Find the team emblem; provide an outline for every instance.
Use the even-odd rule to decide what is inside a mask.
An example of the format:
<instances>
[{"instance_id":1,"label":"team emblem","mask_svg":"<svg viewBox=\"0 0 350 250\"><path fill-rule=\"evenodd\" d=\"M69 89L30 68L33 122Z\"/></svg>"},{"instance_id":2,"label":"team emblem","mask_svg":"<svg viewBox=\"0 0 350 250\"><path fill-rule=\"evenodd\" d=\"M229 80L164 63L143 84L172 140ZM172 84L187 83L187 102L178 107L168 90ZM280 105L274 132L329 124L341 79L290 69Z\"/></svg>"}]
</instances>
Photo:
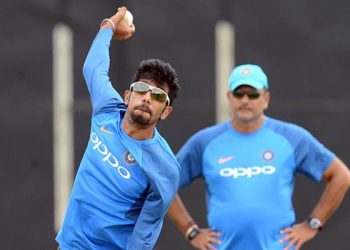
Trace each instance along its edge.
<instances>
[{"instance_id":1,"label":"team emblem","mask_svg":"<svg viewBox=\"0 0 350 250\"><path fill-rule=\"evenodd\" d=\"M269 161L273 160L274 157L274 153L272 151L269 150L262 153L264 154L262 156L265 161Z\"/></svg>"},{"instance_id":2,"label":"team emblem","mask_svg":"<svg viewBox=\"0 0 350 250\"><path fill-rule=\"evenodd\" d=\"M251 70L249 68L245 68L241 70L241 74L245 76L247 76L251 74Z\"/></svg>"},{"instance_id":3,"label":"team emblem","mask_svg":"<svg viewBox=\"0 0 350 250\"><path fill-rule=\"evenodd\" d=\"M126 151L124 154L124 160L126 164L131 165L135 165L136 163L136 161L134 157L130 152Z\"/></svg>"}]
</instances>

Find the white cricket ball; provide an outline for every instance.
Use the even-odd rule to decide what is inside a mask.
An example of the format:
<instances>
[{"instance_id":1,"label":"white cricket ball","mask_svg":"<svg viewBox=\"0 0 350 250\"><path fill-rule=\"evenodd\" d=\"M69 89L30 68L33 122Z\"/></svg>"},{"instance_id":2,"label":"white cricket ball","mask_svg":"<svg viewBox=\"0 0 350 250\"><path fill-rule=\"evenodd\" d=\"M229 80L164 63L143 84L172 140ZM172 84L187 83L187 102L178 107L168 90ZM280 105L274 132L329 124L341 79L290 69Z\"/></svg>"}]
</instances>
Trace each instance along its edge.
<instances>
[{"instance_id":1,"label":"white cricket ball","mask_svg":"<svg viewBox=\"0 0 350 250\"><path fill-rule=\"evenodd\" d=\"M133 23L133 16L130 11L127 10L126 14L125 15L125 20L128 26L131 26Z\"/></svg>"}]
</instances>

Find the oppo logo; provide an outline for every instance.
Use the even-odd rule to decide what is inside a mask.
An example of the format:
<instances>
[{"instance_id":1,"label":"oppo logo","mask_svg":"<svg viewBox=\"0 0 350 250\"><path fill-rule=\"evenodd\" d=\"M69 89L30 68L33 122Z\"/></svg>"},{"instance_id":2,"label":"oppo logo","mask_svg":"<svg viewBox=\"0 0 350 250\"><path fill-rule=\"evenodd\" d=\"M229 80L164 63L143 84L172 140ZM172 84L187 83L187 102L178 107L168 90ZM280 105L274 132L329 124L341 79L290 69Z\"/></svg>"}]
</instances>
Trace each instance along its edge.
<instances>
[{"instance_id":1,"label":"oppo logo","mask_svg":"<svg viewBox=\"0 0 350 250\"><path fill-rule=\"evenodd\" d=\"M220 170L220 175L224 177L231 177L235 178L244 177L250 178L261 174L270 175L276 172L276 168L275 167L270 165L265 165L267 166L256 166L248 167L228 168L224 168Z\"/></svg>"},{"instance_id":2,"label":"oppo logo","mask_svg":"<svg viewBox=\"0 0 350 250\"><path fill-rule=\"evenodd\" d=\"M124 167L119 165L119 163L116 157L110 152L105 144L104 145L95 132L91 132L90 139L93 144L93 150L95 150L101 154L103 156L102 161L105 162L109 163L112 167L116 168L119 175L125 179L130 179L131 175L129 171Z\"/></svg>"}]
</instances>

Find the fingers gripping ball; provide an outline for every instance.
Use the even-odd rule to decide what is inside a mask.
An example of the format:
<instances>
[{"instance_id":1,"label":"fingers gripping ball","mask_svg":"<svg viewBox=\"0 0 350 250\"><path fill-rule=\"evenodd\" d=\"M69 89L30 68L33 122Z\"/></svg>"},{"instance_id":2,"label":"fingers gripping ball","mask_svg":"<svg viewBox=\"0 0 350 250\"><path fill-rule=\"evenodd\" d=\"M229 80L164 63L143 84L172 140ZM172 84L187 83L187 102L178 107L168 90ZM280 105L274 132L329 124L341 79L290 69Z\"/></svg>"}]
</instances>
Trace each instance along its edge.
<instances>
[{"instance_id":1,"label":"fingers gripping ball","mask_svg":"<svg viewBox=\"0 0 350 250\"><path fill-rule=\"evenodd\" d=\"M130 11L127 10L125 16L125 20L128 26L131 26L133 23L133 16Z\"/></svg>"}]
</instances>

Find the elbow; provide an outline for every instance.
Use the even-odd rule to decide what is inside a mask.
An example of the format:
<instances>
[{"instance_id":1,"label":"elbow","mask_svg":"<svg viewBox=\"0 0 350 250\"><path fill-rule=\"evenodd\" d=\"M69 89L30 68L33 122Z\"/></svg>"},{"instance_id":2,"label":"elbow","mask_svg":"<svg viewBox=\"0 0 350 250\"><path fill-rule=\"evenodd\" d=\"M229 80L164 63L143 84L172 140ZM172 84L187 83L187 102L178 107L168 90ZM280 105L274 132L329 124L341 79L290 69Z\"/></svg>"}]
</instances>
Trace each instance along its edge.
<instances>
[{"instance_id":1,"label":"elbow","mask_svg":"<svg viewBox=\"0 0 350 250\"><path fill-rule=\"evenodd\" d=\"M349 189L350 187L350 172L348 169L347 178L347 189Z\"/></svg>"},{"instance_id":2,"label":"elbow","mask_svg":"<svg viewBox=\"0 0 350 250\"><path fill-rule=\"evenodd\" d=\"M345 169L344 173L341 174L341 176L343 176L345 180L346 189L347 191L350 187L350 171L348 167L344 164L344 169Z\"/></svg>"},{"instance_id":3,"label":"elbow","mask_svg":"<svg viewBox=\"0 0 350 250\"><path fill-rule=\"evenodd\" d=\"M342 183L342 186L344 189L346 193L350 187L350 173L349 169L346 169L346 172L339 176L338 175L337 181L338 183Z\"/></svg>"},{"instance_id":4,"label":"elbow","mask_svg":"<svg viewBox=\"0 0 350 250\"><path fill-rule=\"evenodd\" d=\"M324 176L327 182L331 182L335 185L337 185L346 191L350 188L350 171L348 167L339 159L337 158L331 166Z\"/></svg>"},{"instance_id":5,"label":"elbow","mask_svg":"<svg viewBox=\"0 0 350 250\"><path fill-rule=\"evenodd\" d=\"M350 173L349 169L345 169L347 170L342 174L338 175L337 181L340 183L344 184L342 185L346 191L350 188Z\"/></svg>"},{"instance_id":6,"label":"elbow","mask_svg":"<svg viewBox=\"0 0 350 250\"><path fill-rule=\"evenodd\" d=\"M85 79L89 78L89 75L90 77L92 70L93 72L93 68L91 64L89 63L87 62L89 61L85 61L84 66L83 64L82 72Z\"/></svg>"}]
</instances>

